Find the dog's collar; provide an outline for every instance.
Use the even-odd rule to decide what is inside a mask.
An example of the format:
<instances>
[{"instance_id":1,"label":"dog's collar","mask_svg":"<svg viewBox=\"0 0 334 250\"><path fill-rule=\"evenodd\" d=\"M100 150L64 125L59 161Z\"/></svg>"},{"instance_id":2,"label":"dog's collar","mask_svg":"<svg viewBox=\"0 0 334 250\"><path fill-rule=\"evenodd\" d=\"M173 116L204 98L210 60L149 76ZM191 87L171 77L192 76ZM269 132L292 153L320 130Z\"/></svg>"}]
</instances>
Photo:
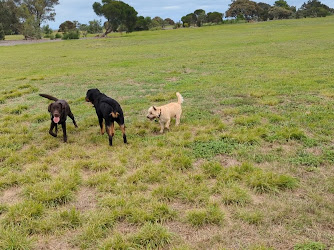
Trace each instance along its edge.
<instances>
[{"instance_id":1,"label":"dog's collar","mask_svg":"<svg viewBox=\"0 0 334 250\"><path fill-rule=\"evenodd\" d=\"M158 117L159 118L160 118L162 109L160 109L160 113Z\"/></svg>"}]
</instances>

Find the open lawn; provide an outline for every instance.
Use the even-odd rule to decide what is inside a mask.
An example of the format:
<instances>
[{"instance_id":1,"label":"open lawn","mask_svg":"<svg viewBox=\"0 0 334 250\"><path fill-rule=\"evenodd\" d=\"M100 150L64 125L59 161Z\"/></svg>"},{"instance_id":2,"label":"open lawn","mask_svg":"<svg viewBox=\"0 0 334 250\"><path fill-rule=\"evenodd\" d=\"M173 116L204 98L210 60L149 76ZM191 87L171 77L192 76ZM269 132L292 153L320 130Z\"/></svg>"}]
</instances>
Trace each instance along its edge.
<instances>
[{"instance_id":1,"label":"open lawn","mask_svg":"<svg viewBox=\"0 0 334 250\"><path fill-rule=\"evenodd\" d=\"M334 121L334 17L325 18L277 21L148 32L136 32L104 39L92 39L0 47L0 249L135 249L139 248L192 249L327 249L334 246ZM124 111L129 144L124 145L118 125L113 147L109 147L107 136L101 136L94 108L83 99L88 88L96 88L119 101ZM48 134L50 123L47 107L50 102L37 94L46 93L68 101L79 125L77 130L68 118L68 143L63 144L61 128L57 139ZM159 135L159 124L145 119L148 106L176 101L176 90L184 96L183 115L179 128L172 122L170 131Z\"/></svg>"}]
</instances>

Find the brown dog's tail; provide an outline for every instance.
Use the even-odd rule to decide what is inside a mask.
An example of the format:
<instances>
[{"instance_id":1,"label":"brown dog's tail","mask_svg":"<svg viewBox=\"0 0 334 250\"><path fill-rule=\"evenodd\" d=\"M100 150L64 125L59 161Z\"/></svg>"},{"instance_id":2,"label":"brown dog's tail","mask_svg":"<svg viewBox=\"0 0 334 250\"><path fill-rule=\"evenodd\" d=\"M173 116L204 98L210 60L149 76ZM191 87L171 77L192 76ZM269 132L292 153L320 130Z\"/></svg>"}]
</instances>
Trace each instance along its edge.
<instances>
[{"instance_id":1,"label":"brown dog's tail","mask_svg":"<svg viewBox=\"0 0 334 250\"><path fill-rule=\"evenodd\" d=\"M178 103L180 104L183 103L184 99L180 93L178 92L177 91L176 95L178 99Z\"/></svg>"},{"instance_id":2,"label":"brown dog's tail","mask_svg":"<svg viewBox=\"0 0 334 250\"><path fill-rule=\"evenodd\" d=\"M45 94L38 94L43 97L54 101L58 101L59 100L55 97Z\"/></svg>"}]
</instances>

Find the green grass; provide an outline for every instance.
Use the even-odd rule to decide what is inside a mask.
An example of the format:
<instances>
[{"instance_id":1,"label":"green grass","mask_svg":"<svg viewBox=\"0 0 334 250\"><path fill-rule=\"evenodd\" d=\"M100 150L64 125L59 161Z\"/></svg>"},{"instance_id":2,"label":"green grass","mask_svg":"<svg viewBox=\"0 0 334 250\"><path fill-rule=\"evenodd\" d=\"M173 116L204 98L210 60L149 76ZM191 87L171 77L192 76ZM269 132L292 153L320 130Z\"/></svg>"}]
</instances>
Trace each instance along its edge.
<instances>
[{"instance_id":1,"label":"green grass","mask_svg":"<svg viewBox=\"0 0 334 250\"><path fill-rule=\"evenodd\" d=\"M320 249L334 246L332 228L328 222L334 220L333 210L334 174L332 166L334 161L333 136L334 77L332 56L334 52L334 17L329 17L204 27L200 28L113 34L103 39L89 39L0 47L0 197L0 249L30 249L51 248L56 241L60 248L101 249L157 248L186 249ZM88 88L97 88L119 101L123 108L129 144L123 145L121 132L117 125L113 148L109 147L107 136L101 136L94 108L83 99ZM46 93L68 101L78 123L77 129L68 121L68 143L63 144L61 128L57 139L48 134L50 119L47 109L50 102L37 94ZM159 124L146 118L148 107L176 101L176 91L184 96L183 113L179 128L173 120L169 131L159 135Z\"/></svg>"}]
</instances>

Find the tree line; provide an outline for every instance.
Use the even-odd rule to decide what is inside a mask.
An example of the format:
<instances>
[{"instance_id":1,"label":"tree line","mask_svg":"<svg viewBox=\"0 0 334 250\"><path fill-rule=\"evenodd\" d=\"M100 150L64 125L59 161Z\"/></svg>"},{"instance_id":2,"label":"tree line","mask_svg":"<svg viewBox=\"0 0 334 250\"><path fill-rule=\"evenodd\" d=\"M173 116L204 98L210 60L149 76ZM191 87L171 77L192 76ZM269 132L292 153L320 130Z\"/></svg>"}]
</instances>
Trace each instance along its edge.
<instances>
[{"instance_id":1,"label":"tree line","mask_svg":"<svg viewBox=\"0 0 334 250\"><path fill-rule=\"evenodd\" d=\"M298 10L295 6L291 6L284 0L278 0L272 5L261 2L257 3L250 0L232 0L228 10L225 13L227 20L223 20L224 14L219 12L212 12L206 13L204 9L199 9L182 17L180 22L175 22L169 18L163 19L157 16L153 18L141 16L137 16L137 11L131 6L121 1L111 0L102 0L102 3L96 2L92 5L94 12L99 16L103 16L107 20L102 26L101 21L95 20L91 21L87 24L81 24L76 21L66 21L61 24L59 28L59 32L75 32L79 37L79 29L83 34L92 33L100 33L104 30L103 37L111 32L128 32L145 30L160 29L172 24L174 28L195 26L200 27L206 24L217 24L242 20L251 21L264 21L276 19L303 18L308 17L323 17L334 14L334 10L318 0L307 0ZM56 15L54 6L59 4L59 0L0 0L0 41L5 35L14 34L22 34L27 39L32 38L39 39L45 34L51 36L52 32L48 25L41 27L42 23L49 21L54 21Z\"/></svg>"}]
</instances>

